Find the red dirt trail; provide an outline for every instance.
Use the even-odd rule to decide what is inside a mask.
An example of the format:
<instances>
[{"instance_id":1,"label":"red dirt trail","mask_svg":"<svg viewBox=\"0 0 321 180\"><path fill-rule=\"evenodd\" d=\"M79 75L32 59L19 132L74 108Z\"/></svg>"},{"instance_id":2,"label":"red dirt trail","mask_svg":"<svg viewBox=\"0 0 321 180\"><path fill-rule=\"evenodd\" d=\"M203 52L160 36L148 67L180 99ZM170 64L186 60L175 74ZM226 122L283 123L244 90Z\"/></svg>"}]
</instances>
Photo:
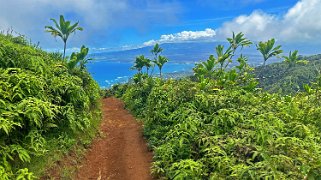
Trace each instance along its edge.
<instances>
[{"instance_id":1,"label":"red dirt trail","mask_svg":"<svg viewBox=\"0 0 321 180\"><path fill-rule=\"evenodd\" d=\"M103 118L100 129L103 134L102 137L95 139L85 155L84 159L77 172L74 179L85 180L91 179L96 180L149 180L153 179L150 173L150 168L152 160L152 154L148 149L145 140L143 139L141 126L129 112L124 109L124 104L119 100L115 98L107 98L103 100Z\"/></svg>"}]
</instances>

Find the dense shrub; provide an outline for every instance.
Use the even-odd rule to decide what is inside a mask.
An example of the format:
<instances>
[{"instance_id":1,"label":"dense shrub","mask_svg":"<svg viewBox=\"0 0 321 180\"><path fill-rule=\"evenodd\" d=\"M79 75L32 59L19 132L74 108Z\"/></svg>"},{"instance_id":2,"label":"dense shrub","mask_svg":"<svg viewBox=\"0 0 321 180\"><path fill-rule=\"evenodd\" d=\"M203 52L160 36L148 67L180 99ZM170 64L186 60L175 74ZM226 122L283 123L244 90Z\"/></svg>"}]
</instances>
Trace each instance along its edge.
<instances>
[{"instance_id":1,"label":"dense shrub","mask_svg":"<svg viewBox=\"0 0 321 180\"><path fill-rule=\"evenodd\" d=\"M300 57L308 61L304 63L293 64L292 66L285 62L271 64L264 67L259 67L255 68L254 75L258 78L259 82L259 87L263 88L263 89L272 93L280 93L284 95L287 94L293 94L304 91L303 85L307 84L311 84L309 83L315 81L320 74L321 66L321 60L320 55L314 55L316 56Z\"/></svg>"},{"instance_id":2,"label":"dense shrub","mask_svg":"<svg viewBox=\"0 0 321 180\"><path fill-rule=\"evenodd\" d=\"M249 92L240 88L210 92L200 91L195 82L183 80L177 81L170 80L154 85L149 94L141 95L145 91L144 87L133 86L128 88L124 96L128 108L143 119L145 134L149 140L150 146L154 151L154 161L152 170L157 175L171 179L202 179L206 178L219 179L291 179L320 178L321 169L320 128L319 122L321 109L311 99L307 101L306 94L301 94L294 97L260 92ZM128 97L146 97L147 101L133 99L130 101Z\"/></svg>"},{"instance_id":3,"label":"dense shrub","mask_svg":"<svg viewBox=\"0 0 321 180\"><path fill-rule=\"evenodd\" d=\"M28 162L35 156L42 156L46 154L46 141L47 137L59 137L66 132L71 133L76 133L80 131L84 131L92 125L93 113L98 109L99 88L97 84L85 69L78 68L68 69L67 63L61 59L61 55L54 53L48 53L22 42L10 36L0 35L0 175L3 179L26 178L33 178L32 173L22 166L23 162Z\"/></svg>"},{"instance_id":4,"label":"dense shrub","mask_svg":"<svg viewBox=\"0 0 321 180\"><path fill-rule=\"evenodd\" d=\"M294 95L271 94L256 87L258 83L251 73L253 69L247 63L247 58L241 55L237 60L239 65L230 69L226 68L232 61L236 49L240 46L250 45L241 32L235 36L233 32L233 38L228 39L231 45L226 51L220 44L216 49L217 56L211 55L208 60L197 64L194 69L195 76L194 81L186 80L162 80L149 78L149 81L143 80L135 84L128 84L125 89L120 89L127 108L143 120L144 126L144 134L148 139L150 147L154 152L154 160L152 168L153 173L160 178L171 179L321 179L321 126L320 121L321 77L309 85L304 85L305 92L298 93ZM266 72L271 67L263 67L265 74L271 74Z\"/></svg>"}]
</instances>

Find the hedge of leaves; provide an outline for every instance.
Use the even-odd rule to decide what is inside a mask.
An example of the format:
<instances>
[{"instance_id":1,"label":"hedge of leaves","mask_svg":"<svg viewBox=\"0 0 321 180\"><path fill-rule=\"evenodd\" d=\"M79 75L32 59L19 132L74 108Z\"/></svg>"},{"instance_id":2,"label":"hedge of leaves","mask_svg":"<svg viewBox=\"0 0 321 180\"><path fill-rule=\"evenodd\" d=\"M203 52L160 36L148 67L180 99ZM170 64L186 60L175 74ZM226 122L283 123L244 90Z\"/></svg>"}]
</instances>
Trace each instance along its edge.
<instances>
[{"instance_id":1,"label":"hedge of leaves","mask_svg":"<svg viewBox=\"0 0 321 180\"><path fill-rule=\"evenodd\" d=\"M316 80L320 73L321 65L321 58L318 56L310 56L308 57L304 57L304 59L308 59L307 64L298 63L291 66L286 62L270 64L265 67L260 67L256 68L254 72L257 78L259 78L260 84L258 85L267 91L274 93L289 94L293 94L300 91L304 91L303 85L311 82ZM318 58L320 59L313 59L313 57Z\"/></svg>"},{"instance_id":2,"label":"hedge of leaves","mask_svg":"<svg viewBox=\"0 0 321 180\"><path fill-rule=\"evenodd\" d=\"M61 55L54 53L47 53L38 48L29 45L21 38L15 38L11 36L0 35L0 177L3 179L25 178L30 179L34 178L33 174L25 168L18 166L22 162L29 162L33 156L43 156L47 152L46 148L46 136L56 136L57 138L65 132L76 132L84 130L91 126L92 116L92 111L98 108L99 88L97 84L91 77L88 72L77 67L68 70L67 62L61 59Z\"/></svg>"},{"instance_id":3,"label":"hedge of leaves","mask_svg":"<svg viewBox=\"0 0 321 180\"><path fill-rule=\"evenodd\" d=\"M299 94L293 97L261 92L249 92L241 88L235 88L208 92L202 91L197 87L197 83L186 80L170 80L165 82L156 82L148 93L144 97L140 95L146 93L148 88L136 85L129 86L123 97L129 109L142 118L144 125L144 132L154 153L154 161L152 169L156 175L170 179L292 179L321 178L321 122L321 108L315 95Z\"/></svg>"},{"instance_id":4,"label":"hedge of leaves","mask_svg":"<svg viewBox=\"0 0 321 180\"><path fill-rule=\"evenodd\" d=\"M193 81L188 79L174 80L165 80L149 77L134 84L116 85L108 92L116 95L124 100L127 108L144 121L144 132L154 153L154 159L152 170L155 175L162 179L313 179L321 179L321 76L314 82L304 86L305 91L292 95L271 94L256 87L257 82L251 74L252 69L247 63L247 58L243 56L236 58L239 65L229 69L227 67L232 61L236 48L250 44L243 36L241 32L228 41L232 44L225 52L223 46L216 47L217 57L211 55L207 61L197 64L194 69L195 76Z\"/></svg>"}]
</instances>

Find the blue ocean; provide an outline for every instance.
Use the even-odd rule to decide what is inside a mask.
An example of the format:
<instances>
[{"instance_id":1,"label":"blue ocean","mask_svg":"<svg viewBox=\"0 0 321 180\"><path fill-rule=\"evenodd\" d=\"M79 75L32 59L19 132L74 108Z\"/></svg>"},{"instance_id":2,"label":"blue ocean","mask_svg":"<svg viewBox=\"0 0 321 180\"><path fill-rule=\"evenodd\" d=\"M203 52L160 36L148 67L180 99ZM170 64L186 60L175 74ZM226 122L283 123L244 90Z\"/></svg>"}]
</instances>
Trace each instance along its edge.
<instances>
[{"instance_id":1,"label":"blue ocean","mask_svg":"<svg viewBox=\"0 0 321 180\"><path fill-rule=\"evenodd\" d=\"M131 70L135 60L138 55L145 55L147 58L154 59L150 51L153 47L144 47L142 48L110 52L94 52L90 54L90 57L94 59L87 64L87 67L89 71L102 88L108 88L117 83L126 83L136 72L135 70ZM226 48L228 43L214 42L190 42L192 43L162 44L161 47L165 50L161 53L168 58L169 62L164 65L163 69L163 73L173 73L180 74L184 73L191 74L193 68L197 62L208 60L209 55L215 54L215 47L219 44L223 44ZM257 51L254 45L249 48L245 48L236 53L239 55L242 54L248 57L248 63L253 66L257 66L262 64L262 56ZM283 49L286 54L291 50L300 49L300 54L304 55L315 54L318 52L313 48L297 46L288 46L284 45ZM282 61L282 59L276 58L272 58L266 63L273 63ZM157 67L155 67L154 74L158 73Z\"/></svg>"},{"instance_id":2,"label":"blue ocean","mask_svg":"<svg viewBox=\"0 0 321 180\"><path fill-rule=\"evenodd\" d=\"M122 83L126 83L137 71L129 69L133 66L133 62L118 62L105 60L101 60L99 61L94 61L90 62L87 66L88 70L92 75L93 77L98 83L102 88L108 88L112 86L113 84ZM163 70L164 73L170 73L187 72L191 72L193 67L196 65L192 63L186 63L168 62L168 63L164 65ZM159 72L155 66L154 74L160 73Z\"/></svg>"}]
</instances>

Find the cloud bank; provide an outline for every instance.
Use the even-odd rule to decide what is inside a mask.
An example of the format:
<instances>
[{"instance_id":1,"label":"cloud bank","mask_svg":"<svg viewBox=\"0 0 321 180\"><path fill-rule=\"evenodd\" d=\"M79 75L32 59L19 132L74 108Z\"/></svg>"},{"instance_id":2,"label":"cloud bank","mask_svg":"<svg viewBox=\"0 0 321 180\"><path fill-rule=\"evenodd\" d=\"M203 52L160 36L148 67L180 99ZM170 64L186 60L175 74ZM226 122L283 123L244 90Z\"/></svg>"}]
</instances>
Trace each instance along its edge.
<instances>
[{"instance_id":1,"label":"cloud bank","mask_svg":"<svg viewBox=\"0 0 321 180\"><path fill-rule=\"evenodd\" d=\"M104 45L109 42L114 43L127 36L118 31L126 29L143 33L148 30L149 26L154 22L171 23L175 22L176 16L180 9L179 4L174 2L164 2L161 0L142 0L138 1L128 0L57 0L0 0L0 30L6 30L11 27L16 31L27 36L36 42L40 41L42 45L46 45L46 48L61 46L60 40L54 41L49 33L44 32L44 25L52 25L50 18L58 19L60 14L63 14L67 20L76 21L80 21L80 26L84 27L84 31L76 35L76 39L71 36L69 47L78 46L84 44L96 46Z\"/></svg>"},{"instance_id":2,"label":"cloud bank","mask_svg":"<svg viewBox=\"0 0 321 180\"><path fill-rule=\"evenodd\" d=\"M113 46L123 39L127 39L127 35L135 31L139 32L142 34L148 34L152 26L164 26L168 25L175 26L180 16L177 14L182 13L180 1L145 0L56 0L0 0L0 30L5 30L11 27L18 32L26 35L31 38L34 42L40 41L44 48L61 47L61 40L54 41L49 33L44 33L44 26L53 24L49 18L58 18L60 14L64 14L67 20L76 21L80 20L80 26L84 27L84 31L77 34L75 39L72 35L67 47L78 47L84 44L91 46L100 47ZM281 41L301 43L321 43L321 0L300 0L283 15L275 15L260 10L256 10L249 14L239 16L230 21L227 21L215 30L211 28L198 31L192 31L186 30L181 32L161 35L158 39L145 42L144 45L152 45L156 43L184 42L189 41L204 41L223 40L227 37L231 36L232 32L242 32L250 39L255 41L266 40L273 37ZM246 0L242 1L232 0L228 2L232 6L266 2L268 0ZM217 6L217 3L226 3L225 0L212 1L208 0L196 0L207 6L211 4ZM130 45L130 41L125 43Z\"/></svg>"},{"instance_id":3,"label":"cloud bank","mask_svg":"<svg viewBox=\"0 0 321 180\"><path fill-rule=\"evenodd\" d=\"M248 15L241 15L233 19L222 24L222 26L214 30L209 28L204 31L185 31L175 34L161 35L160 40L151 40L144 43L145 46L149 46L158 43L184 42L189 41L205 41L214 40L221 41L232 35L232 32L243 32L249 40L258 41L265 41L271 38L276 38L277 40L289 43L308 43L321 44L321 0L301 0L288 10L284 15L280 16L273 15L257 9ZM245 2L260 2L263 0L249 0Z\"/></svg>"},{"instance_id":4,"label":"cloud bank","mask_svg":"<svg viewBox=\"0 0 321 180\"><path fill-rule=\"evenodd\" d=\"M237 32L241 32L245 33L247 37L253 40L265 40L273 37L278 39L278 40L290 42L304 42L306 43L318 41L321 43L321 10L321 0L301 0L295 5L287 11L287 13L280 17L275 16L271 14L266 13L262 11L255 11L248 15L242 15L229 22L225 22L221 27L217 29L217 37L222 39L230 36L232 31Z\"/></svg>"},{"instance_id":5,"label":"cloud bank","mask_svg":"<svg viewBox=\"0 0 321 180\"><path fill-rule=\"evenodd\" d=\"M215 30L211 29L212 28L208 28L203 31L183 31L178 33L172 34L161 35L160 39L158 40L151 40L144 43L144 46L149 46L153 45L157 43L168 43L177 42L196 41L202 41L207 40L205 41L213 40L216 34Z\"/></svg>"}]
</instances>

